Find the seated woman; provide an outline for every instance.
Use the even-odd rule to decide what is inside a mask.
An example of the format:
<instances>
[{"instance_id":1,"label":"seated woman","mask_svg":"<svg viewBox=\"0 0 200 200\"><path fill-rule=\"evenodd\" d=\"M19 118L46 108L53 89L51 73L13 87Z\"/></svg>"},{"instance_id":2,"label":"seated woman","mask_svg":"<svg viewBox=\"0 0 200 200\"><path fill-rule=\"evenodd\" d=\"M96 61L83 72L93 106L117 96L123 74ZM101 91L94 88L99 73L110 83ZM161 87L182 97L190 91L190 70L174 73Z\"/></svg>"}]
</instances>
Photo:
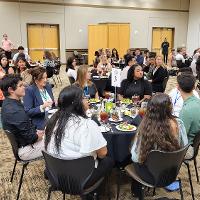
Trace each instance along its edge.
<instances>
[{"instance_id":1,"label":"seated woman","mask_svg":"<svg viewBox=\"0 0 200 200\"><path fill-rule=\"evenodd\" d=\"M70 79L70 77L74 79L74 83L76 80L77 76L76 63L76 59L73 57L69 57L67 61L66 71L67 73L67 75ZM71 83L72 85L72 82Z\"/></svg>"},{"instance_id":2,"label":"seated woman","mask_svg":"<svg viewBox=\"0 0 200 200\"><path fill-rule=\"evenodd\" d=\"M152 97L148 104L146 113L143 119L138 128L137 134L134 139L133 145L131 151L132 157L133 163L134 161L134 166L137 172L141 178L146 177L145 181L150 182L148 183L153 183L153 181L146 171L144 166L142 165L146 160L148 153L152 150L158 150L170 152L175 151L188 144L188 140L185 128L183 123L180 119L173 116L172 113L172 105L169 95L160 93ZM141 186L135 180L132 184L133 193L138 196L140 193Z\"/></svg>"},{"instance_id":3,"label":"seated woman","mask_svg":"<svg viewBox=\"0 0 200 200\"><path fill-rule=\"evenodd\" d=\"M143 75L142 67L140 65L134 64L136 65L131 66L129 70L128 69L127 79L123 80L121 84L121 87L119 91L119 97L120 101L122 98L131 98L135 95L140 96L140 99L141 101L145 99L150 99L152 94L152 91L150 83L146 80L144 80Z\"/></svg>"},{"instance_id":4,"label":"seated woman","mask_svg":"<svg viewBox=\"0 0 200 200\"><path fill-rule=\"evenodd\" d=\"M112 57L111 55L112 62L118 62L119 60L119 55L117 49L113 48L112 51Z\"/></svg>"},{"instance_id":5,"label":"seated woman","mask_svg":"<svg viewBox=\"0 0 200 200\"><path fill-rule=\"evenodd\" d=\"M103 55L100 57L100 61L98 65L97 66L97 71L100 75L104 75L104 72L111 71L112 70L112 66L109 62L106 56L107 55Z\"/></svg>"},{"instance_id":6,"label":"seated woman","mask_svg":"<svg viewBox=\"0 0 200 200\"><path fill-rule=\"evenodd\" d=\"M47 78L51 78L53 76L55 67L56 66L55 61L52 56L52 54L48 51L44 51L44 62L43 64L45 69L46 67Z\"/></svg>"},{"instance_id":7,"label":"seated woman","mask_svg":"<svg viewBox=\"0 0 200 200\"><path fill-rule=\"evenodd\" d=\"M20 57L18 57L16 61L16 67L17 67L20 74L24 83L25 83L25 86L29 86L32 82L32 75L30 73L30 69L27 68L26 63L27 63L25 59L26 58Z\"/></svg>"},{"instance_id":8,"label":"seated woman","mask_svg":"<svg viewBox=\"0 0 200 200\"><path fill-rule=\"evenodd\" d=\"M23 99L24 105L25 110L38 130L44 130L45 124L45 112L49 110L53 105L54 99L51 86L47 83L47 76L46 69L42 67L36 67L32 69L31 70L32 80L33 84L32 85L27 87L25 93L25 95Z\"/></svg>"},{"instance_id":9,"label":"seated woman","mask_svg":"<svg viewBox=\"0 0 200 200\"><path fill-rule=\"evenodd\" d=\"M82 89L83 89L84 96L92 98L96 98L98 99L99 97L98 92L95 85L90 81L91 77L89 70L88 72L88 67L83 65L84 66L80 66L77 72L77 78L75 84L77 86L81 88Z\"/></svg>"},{"instance_id":10,"label":"seated woman","mask_svg":"<svg viewBox=\"0 0 200 200\"><path fill-rule=\"evenodd\" d=\"M0 58L0 66L1 66L4 73L7 74L14 74L14 71L12 67L9 67L9 62L5 54L2 54Z\"/></svg>"},{"instance_id":11,"label":"seated woman","mask_svg":"<svg viewBox=\"0 0 200 200\"><path fill-rule=\"evenodd\" d=\"M157 56L156 59L156 63L155 68L152 73L152 79L148 81L152 83L152 86L153 92L164 92L165 88L163 87L163 83L165 78L169 76L168 75L167 69L163 66L163 61L161 56Z\"/></svg>"},{"instance_id":12,"label":"seated woman","mask_svg":"<svg viewBox=\"0 0 200 200\"><path fill-rule=\"evenodd\" d=\"M97 124L92 120L86 117L86 111L89 107L87 99L84 99L82 89L74 85L64 88L60 93L58 100L58 110L52 117L48 122L45 132L46 136L45 141L45 148L49 153L54 155L57 157L70 160L72 159L76 159L88 156L93 156L95 161L95 168L91 176L87 182L85 186L86 188L92 185L107 174L112 169L113 163L110 158L106 157L107 151L107 143L102 134ZM99 157L102 160L98 160Z\"/></svg>"}]
</instances>

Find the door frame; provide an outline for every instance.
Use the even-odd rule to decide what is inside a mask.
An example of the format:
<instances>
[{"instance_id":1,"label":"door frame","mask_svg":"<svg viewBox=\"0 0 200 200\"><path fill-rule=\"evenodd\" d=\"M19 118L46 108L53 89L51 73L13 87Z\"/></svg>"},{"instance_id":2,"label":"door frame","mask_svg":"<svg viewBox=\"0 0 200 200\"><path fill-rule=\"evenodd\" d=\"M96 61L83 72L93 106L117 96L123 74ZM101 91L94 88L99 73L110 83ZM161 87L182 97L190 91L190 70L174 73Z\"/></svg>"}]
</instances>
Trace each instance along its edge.
<instances>
[{"instance_id":1,"label":"door frame","mask_svg":"<svg viewBox=\"0 0 200 200\"><path fill-rule=\"evenodd\" d=\"M164 27L154 26L156 27L152 27L151 41L151 52L153 49L153 30L158 28L163 29L172 29L172 45L171 49L175 48L174 47L174 43L175 31L175 27Z\"/></svg>"}]
</instances>

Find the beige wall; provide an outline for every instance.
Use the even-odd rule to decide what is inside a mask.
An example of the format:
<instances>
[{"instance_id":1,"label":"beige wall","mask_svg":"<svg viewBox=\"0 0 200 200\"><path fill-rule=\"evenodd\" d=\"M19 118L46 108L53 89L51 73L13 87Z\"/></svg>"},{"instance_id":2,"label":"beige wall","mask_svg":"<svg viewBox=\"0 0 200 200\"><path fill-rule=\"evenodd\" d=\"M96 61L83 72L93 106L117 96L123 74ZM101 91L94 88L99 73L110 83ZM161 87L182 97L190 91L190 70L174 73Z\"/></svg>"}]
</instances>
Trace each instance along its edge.
<instances>
[{"instance_id":1,"label":"beige wall","mask_svg":"<svg viewBox=\"0 0 200 200\"><path fill-rule=\"evenodd\" d=\"M4 26L0 26L0 33L1 35L6 32L15 45L16 47L21 44L25 47L27 47L27 31L26 27L27 23L40 23L59 24L60 30L61 61L65 61L65 49L81 48L86 49L87 47L88 39L87 28L88 24L96 24L102 22L129 22L131 25L131 42L130 46L133 48L138 47L151 49L152 27L175 27L175 47L186 44L188 13L186 12L170 11L163 11L161 10L157 11L154 9L165 9L188 10L188 0L170 0L166 1L162 0L163 4L161 5L159 0L145 0L141 1L123 0L97 0L91 1L93 0L55 1L51 0L51 2L64 3L80 3L82 4L87 3L98 5L105 5L135 7L153 8L153 10L122 9L98 7L80 6L55 5L22 3L0 2L0 12L6 21L4 22ZM151 4L147 3L151 1Z\"/></svg>"}]
</instances>

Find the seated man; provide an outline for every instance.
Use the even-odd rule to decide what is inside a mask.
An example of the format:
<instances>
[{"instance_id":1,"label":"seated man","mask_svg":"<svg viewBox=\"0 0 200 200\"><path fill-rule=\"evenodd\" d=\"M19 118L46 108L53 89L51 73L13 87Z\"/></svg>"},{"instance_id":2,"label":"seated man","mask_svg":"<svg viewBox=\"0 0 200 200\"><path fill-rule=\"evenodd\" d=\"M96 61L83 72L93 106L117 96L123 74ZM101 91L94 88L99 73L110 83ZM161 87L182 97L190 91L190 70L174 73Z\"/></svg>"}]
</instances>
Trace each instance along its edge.
<instances>
[{"instance_id":1,"label":"seated man","mask_svg":"<svg viewBox=\"0 0 200 200\"><path fill-rule=\"evenodd\" d=\"M28 116L24 111L24 107L20 100L25 94L25 89L24 84L21 77L13 74L9 74L4 76L0 83L0 87L3 92L5 99L2 106L2 121L3 129L11 132L15 135L18 145L19 149L18 154L21 160L25 160L34 159L43 155L41 151L44 149L44 142L43 138L44 132L40 130L36 130L32 124Z\"/></svg>"},{"instance_id":2,"label":"seated man","mask_svg":"<svg viewBox=\"0 0 200 200\"><path fill-rule=\"evenodd\" d=\"M172 103L173 107L173 115L177 116L178 118L179 116L179 114L183 106L183 100L181 96L180 92L177 87L175 88L173 88L169 93L169 95L171 98ZM192 74L192 69L190 67L186 67L184 68L180 68L178 72L178 76L179 75L182 73L187 73ZM199 97L199 95L196 90L193 90L193 95L197 97L198 99Z\"/></svg>"},{"instance_id":3,"label":"seated man","mask_svg":"<svg viewBox=\"0 0 200 200\"><path fill-rule=\"evenodd\" d=\"M19 46L18 49L18 53L16 53L13 57L14 64L16 62L18 57L20 54L24 54L26 61L29 62L30 60L30 56L26 53L24 51L24 47L23 46Z\"/></svg>"},{"instance_id":4,"label":"seated man","mask_svg":"<svg viewBox=\"0 0 200 200\"><path fill-rule=\"evenodd\" d=\"M193 95L193 91L195 87L195 81L196 81L195 77L191 74L182 73L182 74L177 77L178 86L178 90L179 90L184 101L183 106L180 112L180 118L184 123L188 137L189 142L192 143L196 133L198 133L199 130L200 132L200 116L198 111L200 110L200 99L199 99Z\"/></svg>"}]
</instances>

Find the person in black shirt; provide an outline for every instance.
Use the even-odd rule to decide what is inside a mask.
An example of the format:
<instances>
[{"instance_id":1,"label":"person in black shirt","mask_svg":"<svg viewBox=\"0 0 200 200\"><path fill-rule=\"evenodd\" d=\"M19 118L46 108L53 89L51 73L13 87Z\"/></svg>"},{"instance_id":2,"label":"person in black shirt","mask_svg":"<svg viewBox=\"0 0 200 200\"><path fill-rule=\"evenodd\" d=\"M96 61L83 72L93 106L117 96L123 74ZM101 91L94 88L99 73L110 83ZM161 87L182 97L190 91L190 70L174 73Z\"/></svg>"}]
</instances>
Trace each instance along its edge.
<instances>
[{"instance_id":1,"label":"person in black shirt","mask_svg":"<svg viewBox=\"0 0 200 200\"><path fill-rule=\"evenodd\" d=\"M168 77L168 72L166 68L164 67L163 66L163 61L161 56L157 56L156 59L156 66L154 70L153 71L152 75L152 79L148 81L152 83L152 86L153 92L164 92L165 89L163 84L166 77Z\"/></svg>"},{"instance_id":2,"label":"person in black shirt","mask_svg":"<svg viewBox=\"0 0 200 200\"><path fill-rule=\"evenodd\" d=\"M44 148L43 131L36 130L35 126L33 126L28 116L25 112L24 107L20 100L25 94L25 88L22 79L19 75L10 74L4 76L0 83L0 87L3 92L5 99L2 106L2 121L3 129L11 132L15 135L18 145L19 149L18 153L19 157L23 160L27 160L36 158L42 156L42 151Z\"/></svg>"},{"instance_id":3,"label":"person in black shirt","mask_svg":"<svg viewBox=\"0 0 200 200\"><path fill-rule=\"evenodd\" d=\"M168 58L168 54L169 42L167 42L167 38L165 38L163 43L161 44L162 52L164 59L164 63L167 64Z\"/></svg>"},{"instance_id":4,"label":"person in black shirt","mask_svg":"<svg viewBox=\"0 0 200 200\"><path fill-rule=\"evenodd\" d=\"M126 98L132 98L132 96L136 95L140 96L140 100L142 101L144 99L150 99L152 94L151 84L146 80L144 80L143 75L142 67L140 65L134 64L136 65L131 66L129 70L128 71L127 79L123 80L121 84L121 87L119 93L119 99Z\"/></svg>"}]
</instances>

